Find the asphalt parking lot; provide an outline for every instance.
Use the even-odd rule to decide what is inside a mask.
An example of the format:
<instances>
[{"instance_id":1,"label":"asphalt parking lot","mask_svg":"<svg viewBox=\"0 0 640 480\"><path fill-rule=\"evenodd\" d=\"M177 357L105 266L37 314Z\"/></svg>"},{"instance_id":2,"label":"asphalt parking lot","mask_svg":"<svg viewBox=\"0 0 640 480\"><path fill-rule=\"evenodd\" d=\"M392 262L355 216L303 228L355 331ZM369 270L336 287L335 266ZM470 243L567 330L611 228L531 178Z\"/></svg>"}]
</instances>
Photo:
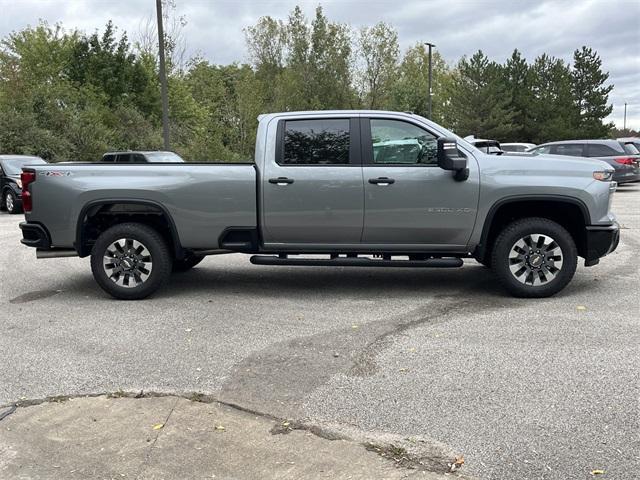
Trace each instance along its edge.
<instances>
[{"instance_id":1,"label":"asphalt parking lot","mask_svg":"<svg viewBox=\"0 0 640 480\"><path fill-rule=\"evenodd\" d=\"M434 439L465 455L465 471L480 478L511 479L533 478L566 479L591 478L591 470L605 470L601 478L638 479L640 416L640 278L637 252L640 248L640 184L621 187L614 197L614 211L623 227L620 248L592 269L580 266L572 283L556 297L540 300L511 299L502 292L487 269L471 261L461 269L446 270L273 267L252 266L243 255L210 257L189 273L175 274L168 288L145 302L120 302L107 297L92 280L88 258L36 260L34 251L19 244L21 216L0 215L0 404L55 395L144 390L169 393L202 392L249 409L280 417L334 426Z\"/></svg>"}]
</instances>

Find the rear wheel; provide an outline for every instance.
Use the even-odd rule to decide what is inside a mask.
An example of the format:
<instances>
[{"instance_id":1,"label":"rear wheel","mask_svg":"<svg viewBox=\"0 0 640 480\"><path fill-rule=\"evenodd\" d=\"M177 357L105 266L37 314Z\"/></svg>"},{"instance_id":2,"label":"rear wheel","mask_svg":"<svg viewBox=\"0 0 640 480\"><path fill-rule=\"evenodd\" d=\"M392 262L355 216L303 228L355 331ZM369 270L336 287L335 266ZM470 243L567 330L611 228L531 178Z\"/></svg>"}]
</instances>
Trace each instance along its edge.
<instances>
[{"instance_id":1,"label":"rear wheel","mask_svg":"<svg viewBox=\"0 0 640 480\"><path fill-rule=\"evenodd\" d=\"M567 230L557 223L544 218L525 218L512 223L503 230L495 241L492 256L492 269L505 288L513 295L519 297L548 297L562 290L573 278L577 264L577 250L573 239Z\"/></svg>"},{"instance_id":2,"label":"rear wheel","mask_svg":"<svg viewBox=\"0 0 640 480\"><path fill-rule=\"evenodd\" d=\"M150 295L160 288L168 279L171 271L172 261L166 242L157 231L145 225L134 223L126 223L111 227L99 236L93 248L91 256L91 267L95 279L102 289L117 299L131 300L141 299Z\"/></svg>"},{"instance_id":3,"label":"rear wheel","mask_svg":"<svg viewBox=\"0 0 640 480\"><path fill-rule=\"evenodd\" d=\"M184 272L189 270L201 262L205 258L202 256L190 255L180 260L174 260L173 265L173 272Z\"/></svg>"}]
</instances>

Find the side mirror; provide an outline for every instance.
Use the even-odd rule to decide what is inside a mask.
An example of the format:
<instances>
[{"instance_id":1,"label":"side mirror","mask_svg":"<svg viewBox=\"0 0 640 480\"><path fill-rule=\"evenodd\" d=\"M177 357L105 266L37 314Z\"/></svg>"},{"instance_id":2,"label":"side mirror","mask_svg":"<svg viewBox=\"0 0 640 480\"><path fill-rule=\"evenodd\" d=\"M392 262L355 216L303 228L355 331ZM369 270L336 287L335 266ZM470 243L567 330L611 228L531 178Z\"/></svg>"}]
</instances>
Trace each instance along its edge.
<instances>
[{"instance_id":1,"label":"side mirror","mask_svg":"<svg viewBox=\"0 0 640 480\"><path fill-rule=\"evenodd\" d=\"M438 166L444 170L454 171L454 178L459 181L467 180L469 173L467 166L467 158L459 155L456 138L442 137L437 139L437 154Z\"/></svg>"}]
</instances>

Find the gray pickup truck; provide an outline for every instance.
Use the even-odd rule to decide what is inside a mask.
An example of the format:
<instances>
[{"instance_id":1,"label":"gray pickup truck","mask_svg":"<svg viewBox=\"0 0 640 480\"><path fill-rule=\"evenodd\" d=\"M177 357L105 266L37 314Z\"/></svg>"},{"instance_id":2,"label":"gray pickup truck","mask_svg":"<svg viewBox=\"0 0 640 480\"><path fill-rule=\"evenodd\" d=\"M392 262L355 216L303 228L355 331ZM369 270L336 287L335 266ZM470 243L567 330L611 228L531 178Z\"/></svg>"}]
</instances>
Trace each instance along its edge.
<instances>
[{"instance_id":1,"label":"gray pickup truck","mask_svg":"<svg viewBox=\"0 0 640 480\"><path fill-rule=\"evenodd\" d=\"M117 164L52 164L25 168L22 175L25 222L21 224L24 245L35 247L39 258L62 256L90 256L94 279L108 294L121 299L141 299L151 294L167 281L172 271L189 269L207 255L239 252L251 254L251 263L261 265L389 267L461 267L465 258L473 258L491 268L509 293L524 297L545 297L560 291L573 277L579 255L589 267L616 248L620 230L609 207L617 184L611 181L613 169L603 161L528 154L494 156L485 154L448 130L414 114L377 111L324 111L267 114L259 118L254 162L245 164L211 163Z\"/></svg>"}]
</instances>

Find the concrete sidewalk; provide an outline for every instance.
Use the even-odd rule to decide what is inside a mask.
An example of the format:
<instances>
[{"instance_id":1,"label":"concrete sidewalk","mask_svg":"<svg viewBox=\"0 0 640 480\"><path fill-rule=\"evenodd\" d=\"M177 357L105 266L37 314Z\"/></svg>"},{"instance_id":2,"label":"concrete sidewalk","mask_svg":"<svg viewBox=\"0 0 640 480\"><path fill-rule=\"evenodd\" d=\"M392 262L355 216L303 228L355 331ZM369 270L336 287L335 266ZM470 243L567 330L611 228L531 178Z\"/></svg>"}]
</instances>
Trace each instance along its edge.
<instances>
[{"instance_id":1,"label":"concrete sidewalk","mask_svg":"<svg viewBox=\"0 0 640 480\"><path fill-rule=\"evenodd\" d=\"M391 479L440 479L458 477L454 474L443 475L448 462L456 462L450 453L429 443L428 451L420 451L420 442L412 439L405 446L402 439L366 439L355 434L349 439L343 434L257 415L215 402L206 403L173 396L152 396L144 398L96 396L42 402L36 405L20 406L0 421L0 478L22 479L127 478L152 479ZM11 410L0 408L0 418Z\"/></svg>"}]
</instances>

